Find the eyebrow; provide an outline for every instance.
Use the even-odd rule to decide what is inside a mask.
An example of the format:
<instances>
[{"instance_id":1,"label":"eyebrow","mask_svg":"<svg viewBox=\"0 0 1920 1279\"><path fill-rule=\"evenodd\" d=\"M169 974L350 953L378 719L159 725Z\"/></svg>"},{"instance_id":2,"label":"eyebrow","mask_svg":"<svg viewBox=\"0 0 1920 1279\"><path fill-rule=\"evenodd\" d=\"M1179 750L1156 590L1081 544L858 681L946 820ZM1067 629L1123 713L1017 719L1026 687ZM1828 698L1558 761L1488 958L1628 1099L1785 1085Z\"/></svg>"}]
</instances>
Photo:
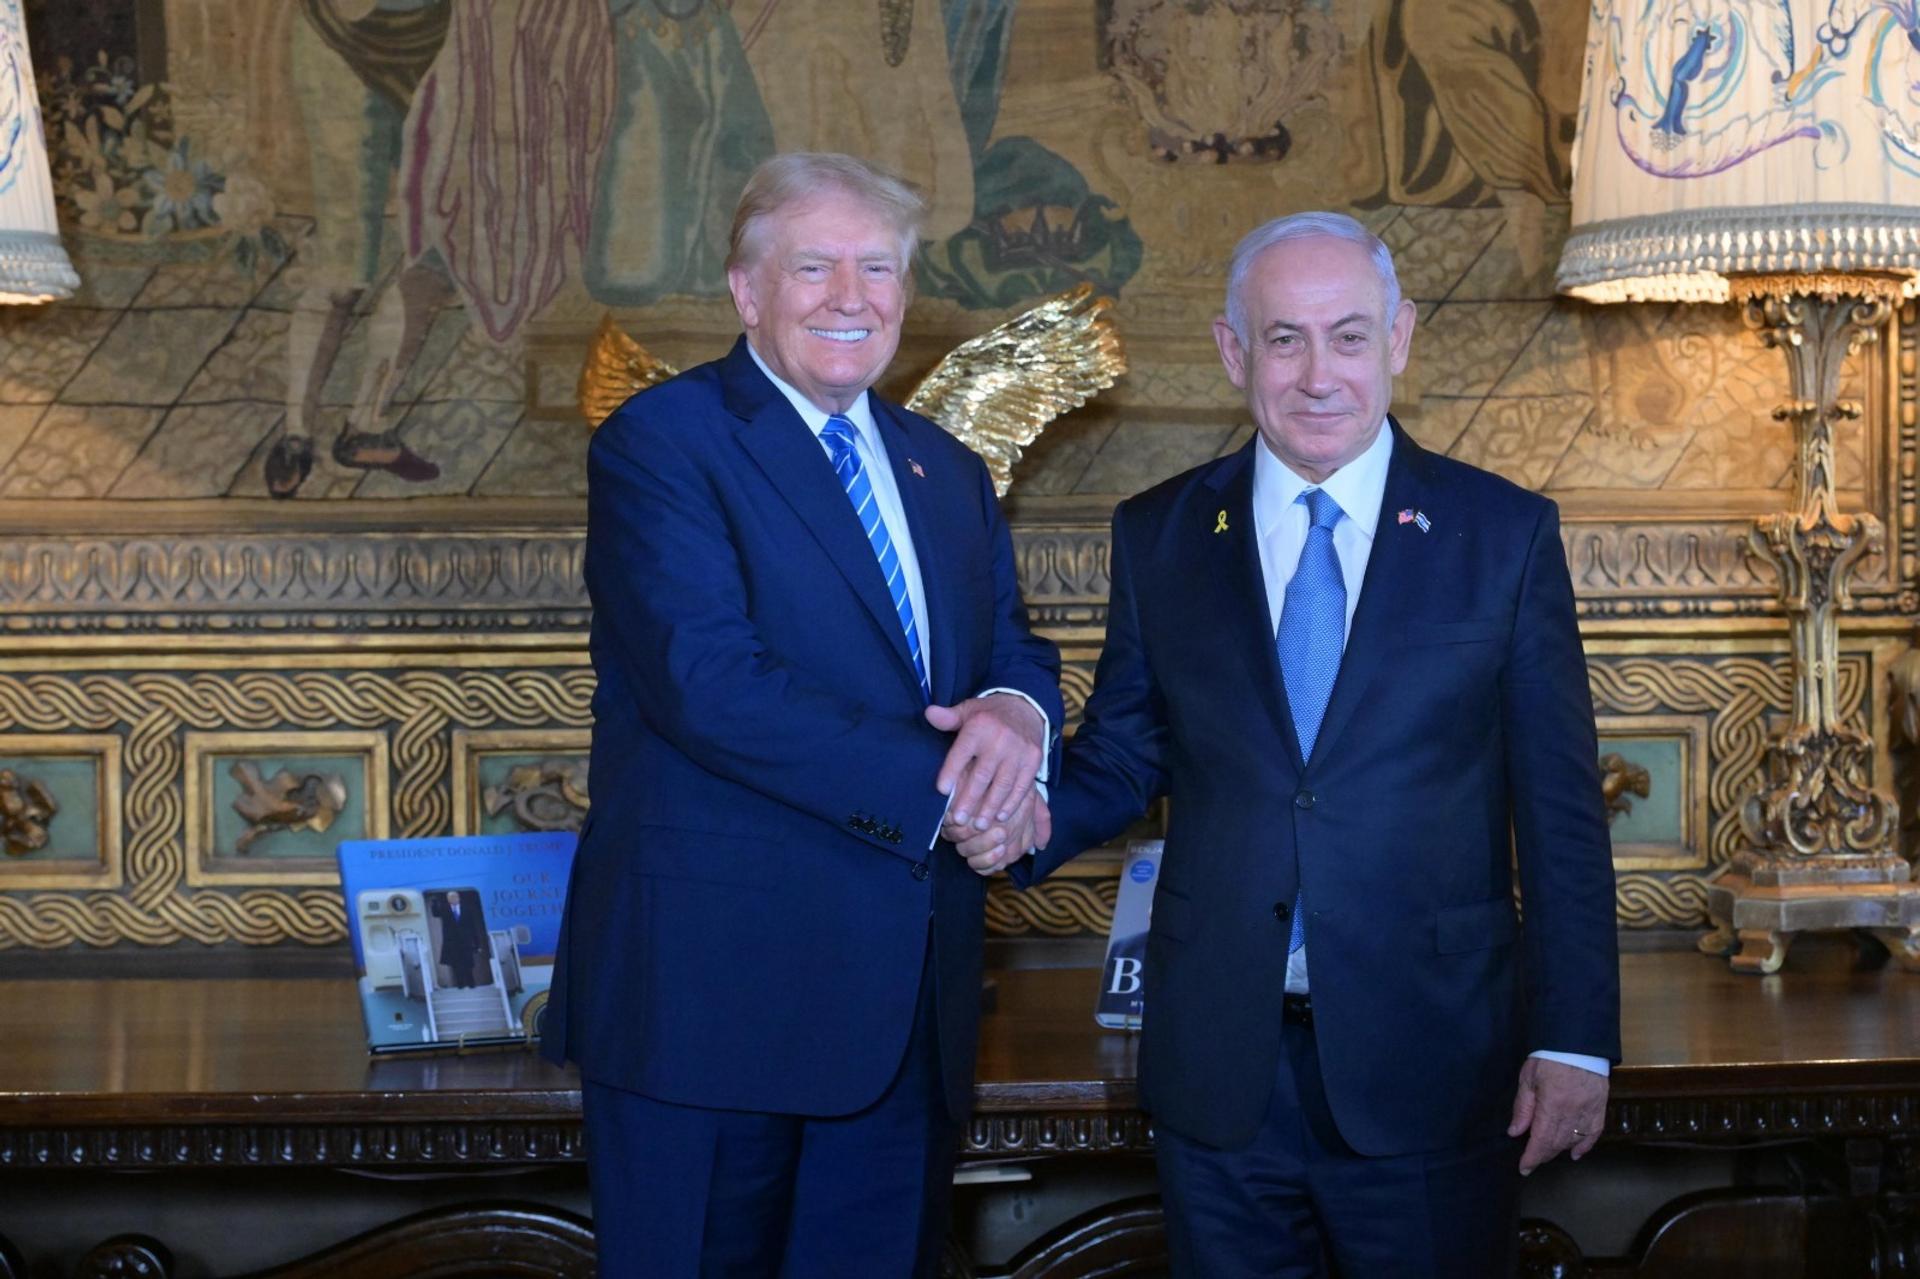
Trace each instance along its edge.
<instances>
[{"instance_id":1,"label":"eyebrow","mask_svg":"<svg viewBox=\"0 0 1920 1279\"><path fill-rule=\"evenodd\" d=\"M1355 325L1372 326L1376 318L1364 312L1352 312L1333 322L1328 328L1335 330ZM1283 331L1302 332L1306 331L1307 326L1289 321L1277 320L1270 323L1263 332L1268 335Z\"/></svg>"},{"instance_id":2,"label":"eyebrow","mask_svg":"<svg viewBox=\"0 0 1920 1279\"><path fill-rule=\"evenodd\" d=\"M828 263L840 260L842 255L833 250L803 247L794 251L785 260L791 264L818 262ZM894 264L898 263L898 254L887 250L877 250L858 254L854 259L858 263L883 262Z\"/></svg>"}]
</instances>

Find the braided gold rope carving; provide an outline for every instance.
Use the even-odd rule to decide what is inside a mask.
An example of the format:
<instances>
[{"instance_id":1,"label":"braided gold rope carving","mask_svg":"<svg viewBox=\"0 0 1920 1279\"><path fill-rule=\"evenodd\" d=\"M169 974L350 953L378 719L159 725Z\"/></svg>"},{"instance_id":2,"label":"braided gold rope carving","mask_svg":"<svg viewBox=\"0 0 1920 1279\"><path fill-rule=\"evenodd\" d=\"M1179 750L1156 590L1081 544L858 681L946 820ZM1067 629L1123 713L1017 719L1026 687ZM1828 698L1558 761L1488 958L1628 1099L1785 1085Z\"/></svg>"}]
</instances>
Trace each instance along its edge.
<instances>
[{"instance_id":1,"label":"braided gold rope carving","mask_svg":"<svg viewBox=\"0 0 1920 1279\"><path fill-rule=\"evenodd\" d=\"M407 836L442 834L451 828L451 729L584 727L590 723L591 671L575 668L555 670L133 673L0 675L0 732L122 731L126 734L124 812L128 885L123 892L0 894L0 948L171 944L178 941L329 944L343 937L344 913L338 893L329 889L186 890L182 774L185 731L286 731L349 727L389 732L393 746L393 830ZM1790 704L1786 658L1596 657L1588 662L1595 708L1613 714L1691 713L1709 716L1709 867L1724 863L1739 842L1737 807L1766 747L1766 715ZM987 903L987 929L996 935L1076 936L1107 932L1118 887L1112 880L1060 879L1017 894L996 883ZM1634 872L1618 877L1616 905L1624 927L1692 926L1704 920L1704 875L1698 872ZM1865 655L1845 654L1838 672L1841 707L1859 726L1872 668ZM1086 664L1073 662L1064 675L1075 714L1091 680Z\"/></svg>"},{"instance_id":2,"label":"braided gold rope carving","mask_svg":"<svg viewBox=\"0 0 1920 1279\"><path fill-rule=\"evenodd\" d=\"M1787 658L1732 656L1720 658L1594 656L1588 663L1590 689L1596 711L1620 715L1697 714L1709 717L1709 869L1723 864L1739 844L1739 803L1758 772L1767 737L1766 714L1786 711L1791 705L1790 663ZM986 903L989 934L1057 936L1106 935L1118 889L1116 881L1054 880L1018 893L1003 882L994 883ZM1634 928L1704 926L1706 872L1655 871L1622 873L1616 879L1616 912L1620 925ZM1851 725L1864 729L1862 710L1871 673L1867 656L1844 653L1837 672L1840 704ZM1063 671L1071 718L1076 718L1091 679L1090 669L1076 662Z\"/></svg>"},{"instance_id":3,"label":"braided gold rope carving","mask_svg":"<svg viewBox=\"0 0 1920 1279\"><path fill-rule=\"evenodd\" d=\"M182 795L183 733L188 730L261 731L264 749L272 749L271 732L348 727L390 731L395 779L392 799L395 830L407 837L443 833L451 828L450 728L581 727L590 724L591 671L559 670L370 672L100 673L0 677L0 731L126 731L124 810L128 886L124 892L0 894L0 948L198 942L329 944L344 937L344 910L337 890L186 890L185 813Z\"/></svg>"}]
</instances>

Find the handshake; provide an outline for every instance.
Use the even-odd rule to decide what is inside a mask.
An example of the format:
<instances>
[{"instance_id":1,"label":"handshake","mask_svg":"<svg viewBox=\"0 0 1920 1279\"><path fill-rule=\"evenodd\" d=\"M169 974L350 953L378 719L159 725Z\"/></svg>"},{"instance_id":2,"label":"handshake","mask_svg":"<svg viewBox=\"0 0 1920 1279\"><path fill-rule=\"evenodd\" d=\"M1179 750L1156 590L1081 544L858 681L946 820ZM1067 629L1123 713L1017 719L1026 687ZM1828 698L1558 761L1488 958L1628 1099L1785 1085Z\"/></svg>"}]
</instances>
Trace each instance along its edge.
<instances>
[{"instance_id":1,"label":"handshake","mask_svg":"<svg viewBox=\"0 0 1920 1279\"><path fill-rule=\"evenodd\" d=\"M940 836L952 842L974 871L987 877L1036 848L1044 848L1051 837L1051 816L1036 779L1044 755L1047 727L1044 716L1022 697L990 693L949 707L929 706L925 713L931 726L955 736L935 782L938 790L950 799Z\"/></svg>"}]
</instances>

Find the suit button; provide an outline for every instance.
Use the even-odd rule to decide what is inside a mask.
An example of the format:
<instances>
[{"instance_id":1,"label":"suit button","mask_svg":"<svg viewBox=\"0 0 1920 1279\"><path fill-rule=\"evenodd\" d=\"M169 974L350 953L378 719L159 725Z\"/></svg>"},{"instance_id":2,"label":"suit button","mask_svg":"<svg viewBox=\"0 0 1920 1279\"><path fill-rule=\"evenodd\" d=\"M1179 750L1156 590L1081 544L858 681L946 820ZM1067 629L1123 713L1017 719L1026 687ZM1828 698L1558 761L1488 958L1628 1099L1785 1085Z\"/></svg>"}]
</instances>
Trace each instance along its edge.
<instances>
[{"instance_id":1,"label":"suit button","mask_svg":"<svg viewBox=\"0 0 1920 1279\"><path fill-rule=\"evenodd\" d=\"M862 822L859 814L852 814L846 820L846 824L851 828L857 830L861 829Z\"/></svg>"},{"instance_id":2,"label":"suit button","mask_svg":"<svg viewBox=\"0 0 1920 1279\"><path fill-rule=\"evenodd\" d=\"M1284 901L1275 903L1272 909L1276 919L1282 922L1287 922L1291 914L1291 905Z\"/></svg>"},{"instance_id":3,"label":"suit button","mask_svg":"<svg viewBox=\"0 0 1920 1279\"><path fill-rule=\"evenodd\" d=\"M888 831L886 837L891 844L900 844L903 840L903 833L896 828Z\"/></svg>"},{"instance_id":4,"label":"suit button","mask_svg":"<svg viewBox=\"0 0 1920 1279\"><path fill-rule=\"evenodd\" d=\"M930 873L929 866L925 863L917 863L913 865L911 873L913 877L916 881L925 881L928 877Z\"/></svg>"},{"instance_id":5,"label":"suit button","mask_svg":"<svg viewBox=\"0 0 1920 1279\"><path fill-rule=\"evenodd\" d=\"M1315 801L1315 796L1310 790L1302 789L1295 794L1294 799L1295 806L1304 810L1313 808Z\"/></svg>"}]
</instances>

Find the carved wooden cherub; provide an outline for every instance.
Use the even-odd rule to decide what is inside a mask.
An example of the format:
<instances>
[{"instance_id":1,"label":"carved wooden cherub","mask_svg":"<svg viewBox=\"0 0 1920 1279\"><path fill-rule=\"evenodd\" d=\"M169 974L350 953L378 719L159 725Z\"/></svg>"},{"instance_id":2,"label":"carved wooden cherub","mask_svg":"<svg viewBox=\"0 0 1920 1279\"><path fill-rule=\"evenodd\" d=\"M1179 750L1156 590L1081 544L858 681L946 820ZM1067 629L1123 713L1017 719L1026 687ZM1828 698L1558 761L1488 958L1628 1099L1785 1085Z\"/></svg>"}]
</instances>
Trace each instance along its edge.
<instances>
[{"instance_id":1,"label":"carved wooden cherub","mask_svg":"<svg viewBox=\"0 0 1920 1279\"><path fill-rule=\"evenodd\" d=\"M58 803L41 782L18 777L12 770L0 770L0 845L8 856L22 857L44 848L49 838L48 823L58 811Z\"/></svg>"},{"instance_id":2,"label":"carved wooden cherub","mask_svg":"<svg viewBox=\"0 0 1920 1279\"><path fill-rule=\"evenodd\" d=\"M510 771L503 785L487 787L482 794L486 815L493 816L511 807L513 817L524 829L537 831L580 830L589 801L586 760L564 761L552 760L517 766Z\"/></svg>"},{"instance_id":3,"label":"carved wooden cherub","mask_svg":"<svg viewBox=\"0 0 1920 1279\"><path fill-rule=\"evenodd\" d=\"M1603 774L1603 793L1609 825L1615 817L1630 812L1632 807L1631 795L1646 799L1650 794L1650 774L1645 767L1632 763L1617 753L1608 753L1599 759Z\"/></svg>"},{"instance_id":4,"label":"carved wooden cherub","mask_svg":"<svg viewBox=\"0 0 1920 1279\"><path fill-rule=\"evenodd\" d=\"M242 793L231 805L250 825L236 840L235 853L246 854L254 843L277 830L305 827L318 833L327 830L349 801L345 780L337 775L306 774L299 777L284 767L270 779L264 779L257 765L243 759L232 764L228 774L241 785Z\"/></svg>"}]
</instances>

